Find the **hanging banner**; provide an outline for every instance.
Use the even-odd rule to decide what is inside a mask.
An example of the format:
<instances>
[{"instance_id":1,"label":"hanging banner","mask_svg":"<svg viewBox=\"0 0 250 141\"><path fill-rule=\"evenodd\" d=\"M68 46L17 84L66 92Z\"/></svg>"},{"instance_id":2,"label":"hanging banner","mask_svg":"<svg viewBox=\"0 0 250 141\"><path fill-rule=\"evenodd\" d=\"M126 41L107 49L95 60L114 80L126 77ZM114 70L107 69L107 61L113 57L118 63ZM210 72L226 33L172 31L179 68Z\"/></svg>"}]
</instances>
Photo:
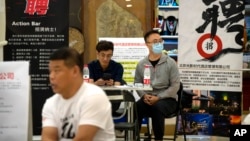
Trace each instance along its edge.
<instances>
[{"instance_id":1,"label":"hanging banner","mask_svg":"<svg viewBox=\"0 0 250 141\"><path fill-rule=\"evenodd\" d=\"M113 54L112 59L122 64L122 65L124 69L123 78L127 83L128 84L134 84L134 75L136 66L139 61L143 58L148 55L148 50L146 46L143 38L102 38L102 37L98 39L101 40L105 40L110 41L114 43L114 50Z\"/></svg>"},{"instance_id":2,"label":"hanging banner","mask_svg":"<svg viewBox=\"0 0 250 141\"><path fill-rule=\"evenodd\" d=\"M49 84L48 73L48 60L51 53L59 48L68 46L68 42L69 18L69 1L38 0L6 0L6 38L9 44L4 47L4 61L8 61L25 60L30 61L31 71L30 69L31 78L32 94L33 116L33 127L34 135L41 135L41 110L45 100L53 94Z\"/></svg>"},{"instance_id":3,"label":"hanging banner","mask_svg":"<svg viewBox=\"0 0 250 141\"><path fill-rule=\"evenodd\" d=\"M29 130L29 124L32 124L29 120L29 113L32 111L29 111L31 105L29 101L30 99L30 85L29 66L29 62L24 62L18 61L20 62L0 62L0 119L0 141L27 141L31 139L30 137L28 140L28 135L33 133L27 133L33 130Z\"/></svg>"},{"instance_id":4,"label":"hanging banner","mask_svg":"<svg viewBox=\"0 0 250 141\"><path fill-rule=\"evenodd\" d=\"M216 136L221 136L230 137L230 125L241 125L242 79L243 41L244 13L245 6L244 0L204 0L200 1L194 0L180 0L179 7L179 17L178 60L178 64L182 81L184 86L185 93L184 98L186 105L184 104L183 106L185 110L186 133L190 135L201 136L205 135ZM180 129L183 128L179 124Z\"/></svg>"},{"instance_id":5,"label":"hanging banner","mask_svg":"<svg viewBox=\"0 0 250 141\"><path fill-rule=\"evenodd\" d=\"M178 61L180 70L182 74L182 79L186 89L203 88L208 87L204 89L211 89L222 90L234 88L235 91L242 91L242 76L241 72L242 68L243 51L243 38L244 16L244 8L245 10L244 0L228 0L206 1L191 0L191 1L180 0L179 17L180 17L179 28ZM203 79L199 79L199 84L205 84L201 87L195 83L188 81L193 80L198 76L206 73L207 70L219 71L211 73L217 75L208 75ZM222 79L217 77L223 75L224 77L223 71L227 71L229 82L226 78ZM191 69L195 72L186 71ZM197 75L197 70L201 73ZM213 86L214 82L217 84ZM196 6L193 6L194 2Z\"/></svg>"}]
</instances>

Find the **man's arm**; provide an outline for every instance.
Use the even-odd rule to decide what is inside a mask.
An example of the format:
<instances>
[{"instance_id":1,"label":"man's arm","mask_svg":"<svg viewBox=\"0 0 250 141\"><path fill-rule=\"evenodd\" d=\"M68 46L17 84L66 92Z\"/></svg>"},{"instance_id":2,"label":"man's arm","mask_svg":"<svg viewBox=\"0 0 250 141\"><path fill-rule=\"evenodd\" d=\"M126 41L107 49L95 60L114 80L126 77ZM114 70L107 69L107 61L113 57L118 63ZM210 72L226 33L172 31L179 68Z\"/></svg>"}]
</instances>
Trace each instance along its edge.
<instances>
[{"instance_id":1,"label":"man's arm","mask_svg":"<svg viewBox=\"0 0 250 141\"><path fill-rule=\"evenodd\" d=\"M43 127L42 130L42 141L58 141L59 140L58 137L58 132L57 128L53 127Z\"/></svg>"},{"instance_id":2,"label":"man's arm","mask_svg":"<svg viewBox=\"0 0 250 141\"><path fill-rule=\"evenodd\" d=\"M139 83L143 84L143 64L142 66L140 62L139 62L136 67L135 71L134 80L134 84ZM140 97L142 97L147 93L141 90L138 90L136 91Z\"/></svg>"},{"instance_id":3,"label":"man's arm","mask_svg":"<svg viewBox=\"0 0 250 141\"><path fill-rule=\"evenodd\" d=\"M98 80L94 82L94 79L89 79L89 83L95 84L96 85L101 86L105 85L105 81L101 78L99 79Z\"/></svg>"},{"instance_id":4,"label":"man's arm","mask_svg":"<svg viewBox=\"0 0 250 141\"><path fill-rule=\"evenodd\" d=\"M164 91L158 94L157 96L161 98L171 97L175 98L180 87L180 76L178 67L175 61L173 60L169 60L168 62L170 66L168 66L172 69L167 70L167 73L165 73L170 75L164 77L169 80L169 85L168 89L167 89Z\"/></svg>"},{"instance_id":5,"label":"man's arm","mask_svg":"<svg viewBox=\"0 0 250 141\"><path fill-rule=\"evenodd\" d=\"M72 140L75 141L93 141L94 137L99 129L97 126L89 125L80 125L78 129L78 131L74 139Z\"/></svg>"},{"instance_id":6,"label":"man's arm","mask_svg":"<svg viewBox=\"0 0 250 141\"><path fill-rule=\"evenodd\" d=\"M117 68L114 78L113 82L114 80L113 85L118 86L122 84L123 80L123 74L124 70L123 66L119 63L117 63Z\"/></svg>"},{"instance_id":7,"label":"man's arm","mask_svg":"<svg viewBox=\"0 0 250 141\"><path fill-rule=\"evenodd\" d=\"M121 85L121 82L116 81L115 80L114 85L117 86Z\"/></svg>"},{"instance_id":8,"label":"man's arm","mask_svg":"<svg viewBox=\"0 0 250 141\"><path fill-rule=\"evenodd\" d=\"M43 107L42 112L42 134L41 132L42 137L42 141L58 141L59 139L58 130L54 121L54 115L53 117L54 110L55 109L51 107L54 107L54 103L53 99L47 99Z\"/></svg>"}]
</instances>

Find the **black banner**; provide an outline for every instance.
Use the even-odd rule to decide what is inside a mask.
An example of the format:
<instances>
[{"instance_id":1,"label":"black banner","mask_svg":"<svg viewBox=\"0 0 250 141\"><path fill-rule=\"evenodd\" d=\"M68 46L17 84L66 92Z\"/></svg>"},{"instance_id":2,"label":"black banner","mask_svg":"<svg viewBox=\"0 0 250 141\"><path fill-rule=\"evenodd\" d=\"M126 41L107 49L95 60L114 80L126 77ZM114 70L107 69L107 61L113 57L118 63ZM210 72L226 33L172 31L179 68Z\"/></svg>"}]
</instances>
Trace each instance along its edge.
<instances>
[{"instance_id":1,"label":"black banner","mask_svg":"<svg viewBox=\"0 0 250 141\"><path fill-rule=\"evenodd\" d=\"M55 50L62 47L68 46L68 42L69 12L69 1L59 0L6 0L6 39L9 43L4 48L4 61L17 61L21 60L30 61L30 70L32 93L32 103L33 125L33 135L41 135L41 110L44 103L46 99L52 95L53 93L49 85L48 72L48 60L51 53Z\"/></svg>"}]
</instances>

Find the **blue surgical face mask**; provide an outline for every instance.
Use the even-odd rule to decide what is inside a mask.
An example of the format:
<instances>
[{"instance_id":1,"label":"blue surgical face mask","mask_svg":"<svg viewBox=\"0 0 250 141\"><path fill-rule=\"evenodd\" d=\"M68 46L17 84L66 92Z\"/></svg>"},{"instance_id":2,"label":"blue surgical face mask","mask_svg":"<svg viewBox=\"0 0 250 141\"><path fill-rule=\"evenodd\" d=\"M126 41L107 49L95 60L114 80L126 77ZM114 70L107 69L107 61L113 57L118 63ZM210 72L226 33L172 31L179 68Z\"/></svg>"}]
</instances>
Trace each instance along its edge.
<instances>
[{"instance_id":1,"label":"blue surgical face mask","mask_svg":"<svg viewBox=\"0 0 250 141\"><path fill-rule=\"evenodd\" d=\"M154 43L152 46L152 51L156 54L161 54L164 47L162 43Z\"/></svg>"}]
</instances>

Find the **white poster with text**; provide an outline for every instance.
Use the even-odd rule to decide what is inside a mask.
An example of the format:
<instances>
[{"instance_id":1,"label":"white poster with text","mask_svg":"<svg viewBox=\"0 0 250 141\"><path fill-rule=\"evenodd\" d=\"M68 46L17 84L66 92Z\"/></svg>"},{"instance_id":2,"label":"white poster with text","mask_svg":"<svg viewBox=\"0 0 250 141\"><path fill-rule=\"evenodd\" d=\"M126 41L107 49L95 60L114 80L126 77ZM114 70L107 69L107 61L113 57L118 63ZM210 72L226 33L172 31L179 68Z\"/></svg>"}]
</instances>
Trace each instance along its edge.
<instances>
[{"instance_id":1,"label":"white poster with text","mask_svg":"<svg viewBox=\"0 0 250 141\"><path fill-rule=\"evenodd\" d=\"M21 62L0 62L0 122L0 141L27 141L29 133L29 121L30 87L29 66L29 62L19 61Z\"/></svg>"}]
</instances>

